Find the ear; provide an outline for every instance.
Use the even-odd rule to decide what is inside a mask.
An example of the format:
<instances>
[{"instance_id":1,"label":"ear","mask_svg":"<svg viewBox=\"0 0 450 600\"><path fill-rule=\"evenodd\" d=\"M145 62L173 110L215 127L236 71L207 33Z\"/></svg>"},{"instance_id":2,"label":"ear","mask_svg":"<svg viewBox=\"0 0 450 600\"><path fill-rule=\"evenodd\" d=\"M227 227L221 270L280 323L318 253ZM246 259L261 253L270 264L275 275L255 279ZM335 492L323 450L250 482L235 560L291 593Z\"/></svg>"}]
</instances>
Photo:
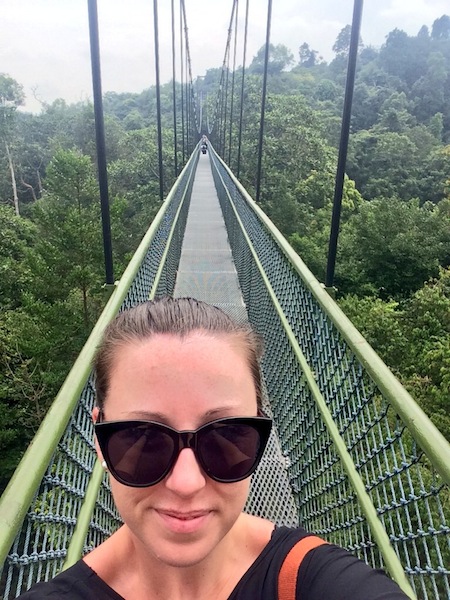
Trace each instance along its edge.
<instances>
[{"instance_id":1,"label":"ear","mask_svg":"<svg viewBox=\"0 0 450 600\"><path fill-rule=\"evenodd\" d=\"M96 423L99 417L100 411L99 407L95 405L92 411L92 418L94 423Z\"/></svg>"},{"instance_id":2,"label":"ear","mask_svg":"<svg viewBox=\"0 0 450 600\"><path fill-rule=\"evenodd\" d=\"M98 442L97 438L94 434L94 441L97 455L100 462L103 463L104 460ZM92 418L94 423L98 422L100 410L99 407L95 406L92 411Z\"/></svg>"}]
</instances>

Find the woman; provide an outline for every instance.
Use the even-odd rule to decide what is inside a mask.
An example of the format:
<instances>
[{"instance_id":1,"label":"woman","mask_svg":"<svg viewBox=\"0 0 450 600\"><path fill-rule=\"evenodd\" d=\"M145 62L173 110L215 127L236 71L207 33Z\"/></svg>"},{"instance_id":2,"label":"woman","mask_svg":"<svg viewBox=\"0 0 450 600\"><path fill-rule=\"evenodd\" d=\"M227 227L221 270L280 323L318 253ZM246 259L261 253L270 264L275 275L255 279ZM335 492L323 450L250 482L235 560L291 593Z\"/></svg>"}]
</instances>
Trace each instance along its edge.
<instances>
[{"instance_id":1,"label":"woman","mask_svg":"<svg viewBox=\"0 0 450 600\"><path fill-rule=\"evenodd\" d=\"M236 324L219 309L195 300L166 298L143 304L120 314L107 328L95 362L97 404L93 412L98 457L109 472L113 497L124 523L109 539L51 582L38 584L21 597L28 600L39 598L92 599L248 600L278 598L278 575L286 555L295 544L310 535L302 529L277 528L271 522L242 512L249 490L249 477L256 468L268 439L271 423L262 413L260 370L261 342L249 327ZM384 573L373 570L344 550L325 543L309 552L301 563L293 594L303 600L402 599L407 598Z\"/></svg>"}]
</instances>

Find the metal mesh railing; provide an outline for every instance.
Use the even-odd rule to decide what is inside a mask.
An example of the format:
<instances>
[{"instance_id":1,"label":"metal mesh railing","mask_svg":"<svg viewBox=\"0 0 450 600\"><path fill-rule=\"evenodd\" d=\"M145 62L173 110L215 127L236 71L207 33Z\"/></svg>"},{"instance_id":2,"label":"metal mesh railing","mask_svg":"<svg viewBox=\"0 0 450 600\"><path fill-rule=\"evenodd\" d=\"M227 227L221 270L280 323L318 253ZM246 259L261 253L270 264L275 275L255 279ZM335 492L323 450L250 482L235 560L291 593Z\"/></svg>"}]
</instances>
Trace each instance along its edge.
<instances>
[{"instance_id":1,"label":"metal mesh railing","mask_svg":"<svg viewBox=\"0 0 450 600\"><path fill-rule=\"evenodd\" d=\"M393 402L393 393L383 387L383 378L395 379L383 364L377 378L370 373L370 367L351 342L351 336L357 333L342 313L339 324L339 310L335 305L333 320L323 307L334 303L302 263L290 256L288 246L218 157L211 152L214 165L213 171L243 294L250 320L267 342L263 370L283 450L290 459L289 476L298 506L300 523L305 527L349 549L375 567L386 567L382 553L373 536L372 525L361 505L324 420L316 397L322 397L380 519L398 558L417 596L424 599L450 598L450 496L448 487L399 415L399 406ZM300 347L318 391L314 393L295 352L292 335ZM396 382L404 397L408 396L405 390ZM448 445L442 437L443 446L448 454Z\"/></svg>"},{"instance_id":2,"label":"metal mesh railing","mask_svg":"<svg viewBox=\"0 0 450 600\"><path fill-rule=\"evenodd\" d=\"M450 529L448 516L449 501L449 448L445 441L441 445L443 460L439 463L424 441L428 431L438 434L400 385L371 350L360 349L364 341L216 155L211 151L214 175L241 288L250 321L265 338L266 352L262 367L268 395L301 525L355 552L373 566L387 566L395 577L392 565L397 561L403 578L405 572L418 597L425 600L449 598ZM111 298L90 339L81 372L76 371L63 388L37 436L63 425L47 459L37 440L33 446L46 466L34 487L25 510L23 526L8 546L0 587L4 599L13 598L36 581L50 578L60 571L73 544L89 494L87 487L96 471L91 415L93 394L89 363L104 327L118 310L137 304L152 295L173 294L197 154L193 155ZM101 543L120 523L105 480L100 481L79 550L83 552ZM26 474L32 471L27 455L0 507L0 526L13 511L10 504L15 489L20 490ZM259 501L268 491L255 483L251 510L259 511ZM260 465L277 477L269 460Z\"/></svg>"},{"instance_id":3,"label":"metal mesh railing","mask_svg":"<svg viewBox=\"0 0 450 600\"><path fill-rule=\"evenodd\" d=\"M14 598L27 589L35 582L49 579L56 575L63 567L96 460L96 455L93 443L93 426L91 414L94 403L94 390L91 374L76 400L76 404L61 439L55 441L56 447L40 484L27 511L21 529L17 534L3 566L0 589L2 599ZM174 287L195 169L198 158L195 153L177 181L170 195L133 259L136 265L130 264L131 273L129 286L124 278L122 300L116 300L117 309L111 311L110 318L117 312L149 299L150 295L172 294ZM109 489L106 476L101 483L83 550L88 551L106 539L120 525L120 518L116 511ZM92 335L87 345L92 356L96 345ZM11 499L3 501L5 513L9 510ZM93 332L93 336L99 338L100 332ZM112 295L121 294L117 288ZM26 469L22 469L22 475L27 476ZM50 413L46 420L52 418Z\"/></svg>"}]
</instances>

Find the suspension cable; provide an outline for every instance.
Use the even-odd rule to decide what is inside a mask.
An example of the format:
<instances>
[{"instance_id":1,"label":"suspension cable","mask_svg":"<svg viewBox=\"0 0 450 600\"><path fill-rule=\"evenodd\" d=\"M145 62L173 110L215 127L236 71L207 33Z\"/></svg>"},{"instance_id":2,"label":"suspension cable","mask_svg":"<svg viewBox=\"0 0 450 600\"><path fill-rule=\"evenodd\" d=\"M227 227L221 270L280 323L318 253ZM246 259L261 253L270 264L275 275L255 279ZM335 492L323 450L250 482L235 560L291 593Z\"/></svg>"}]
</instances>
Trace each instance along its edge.
<instances>
[{"instance_id":1,"label":"suspension cable","mask_svg":"<svg viewBox=\"0 0 450 600\"><path fill-rule=\"evenodd\" d=\"M237 0L233 0L233 4L232 9L228 31L227 45L225 54L226 60L225 74L224 101L222 106L223 110L223 127L221 149L221 155L225 160L226 142L227 121L228 107L228 90L229 86L230 60L230 52L231 40L233 29L233 24L235 11L237 3Z\"/></svg>"},{"instance_id":2,"label":"suspension cable","mask_svg":"<svg viewBox=\"0 0 450 600\"><path fill-rule=\"evenodd\" d=\"M202 131L203 119L203 90L199 90L198 87L198 83L197 86L197 92L199 104L199 133L200 135Z\"/></svg>"},{"instance_id":3,"label":"suspension cable","mask_svg":"<svg viewBox=\"0 0 450 600\"><path fill-rule=\"evenodd\" d=\"M343 114L341 130L337 171L336 175L331 226L329 244L325 287L331 289L333 285L341 209L345 173L345 169L349 139L351 112L355 79L357 57L363 6L363 0L355 0L353 14L346 83Z\"/></svg>"},{"instance_id":4,"label":"suspension cable","mask_svg":"<svg viewBox=\"0 0 450 600\"><path fill-rule=\"evenodd\" d=\"M100 55L99 44L97 0L88 0L88 8L90 39L91 61L94 102L94 108L96 139L98 171L103 238L105 266L106 286L114 286L112 247L109 202L107 173L106 152L103 107L101 83Z\"/></svg>"},{"instance_id":5,"label":"suspension cable","mask_svg":"<svg viewBox=\"0 0 450 600\"><path fill-rule=\"evenodd\" d=\"M245 22L244 33L243 56L242 76L241 83L240 106L239 127L238 140L237 163L236 177L239 179L240 175L241 150L242 140L243 111L244 107L244 96L245 80L246 58L247 46L248 26L249 4L249 0L246 0L246 7Z\"/></svg>"},{"instance_id":6,"label":"suspension cable","mask_svg":"<svg viewBox=\"0 0 450 600\"><path fill-rule=\"evenodd\" d=\"M181 94L181 123L182 133L181 131L182 139L182 154L183 166L185 163L186 156L185 133L185 117L184 94L184 60L183 37L183 17L181 7L181 0L180 1L180 24L179 22L180 30L180 72Z\"/></svg>"},{"instance_id":7,"label":"suspension cable","mask_svg":"<svg viewBox=\"0 0 450 600\"><path fill-rule=\"evenodd\" d=\"M176 96L176 70L175 66L176 62L175 43L175 19L174 0L171 0L171 22L172 44L172 89L173 111L173 119L174 141L174 171L175 179L178 175L178 151L177 128Z\"/></svg>"},{"instance_id":8,"label":"suspension cable","mask_svg":"<svg viewBox=\"0 0 450 600\"><path fill-rule=\"evenodd\" d=\"M220 131L222 123L220 121L223 104L223 93L224 85L225 71L227 67L227 63L229 52L233 22L234 14L235 9L237 0L233 0L231 15L228 29L228 33L220 79L216 100L215 112L213 116L213 120L211 130L209 130L209 134L211 134L215 126L216 120L219 119L218 134L218 140L220 143L221 137L221 131Z\"/></svg>"},{"instance_id":9,"label":"suspension cable","mask_svg":"<svg viewBox=\"0 0 450 600\"><path fill-rule=\"evenodd\" d=\"M267 79L268 64L270 45L270 30L271 22L272 0L268 0L267 26L266 33L266 42L265 53L264 70L262 96L261 107L260 129L259 136L258 160L256 187L256 201L259 202L260 197L262 162L262 157L263 139L264 129L265 109L266 101Z\"/></svg>"},{"instance_id":10,"label":"suspension cable","mask_svg":"<svg viewBox=\"0 0 450 600\"><path fill-rule=\"evenodd\" d=\"M229 135L229 143L228 160L228 164L231 168L231 158L232 136L233 115L234 103L235 74L236 64L237 37L238 14L239 4L238 0L236 0L235 22L234 35L234 44L233 59L232 74L231 97L230 112Z\"/></svg>"},{"instance_id":11,"label":"suspension cable","mask_svg":"<svg viewBox=\"0 0 450 600\"><path fill-rule=\"evenodd\" d=\"M185 124L186 146L186 152L187 158L189 155L189 141L190 125L189 104L188 81L187 67L186 48L186 42L185 37L183 37L184 59L184 71L185 75L184 86L185 115Z\"/></svg>"},{"instance_id":12,"label":"suspension cable","mask_svg":"<svg viewBox=\"0 0 450 600\"><path fill-rule=\"evenodd\" d=\"M226 66L225 76L224 97L224 101L222 106L223 112L223 125L222 132L221 155L225 159L226 137L227 124L228 104L228 95L229 77L230 67L229 69L230 55L230 48L228 47Z\"/></svg>"},{"instance_id":13,"label":"suspension cable","mask_svg":"<svg viewBox=\"0 0 450 600\"><path fill-rule=\"evenodd\" d=\"M163 160L162 153L162 137L161 114L160 78L159 63L159 42L158 19L158 8L157 6L158 0L154 0L153 4L154 10L154 34L155 56L156 93L157 115L157 127L158 149L159 175L159 192L161 203L164 198Z\"/></svg>"},{"instance_id":14,"label":"suspension cable","mask_svg":"<svg viewBox=\"0 0 450 600\"><path fill-rule=\"evenodd\" d=\"M190 95L189 93L191 112L191 124L192 122L192 114L198 134L200 133L200 129L196 97L193 83L192 68L192 64L190 52L188 30L186 14L185 4L184 0L182 0L182 7L185 30L186 58L186 72L189 77L189 87Z\"/></svg>"}]
</instances>

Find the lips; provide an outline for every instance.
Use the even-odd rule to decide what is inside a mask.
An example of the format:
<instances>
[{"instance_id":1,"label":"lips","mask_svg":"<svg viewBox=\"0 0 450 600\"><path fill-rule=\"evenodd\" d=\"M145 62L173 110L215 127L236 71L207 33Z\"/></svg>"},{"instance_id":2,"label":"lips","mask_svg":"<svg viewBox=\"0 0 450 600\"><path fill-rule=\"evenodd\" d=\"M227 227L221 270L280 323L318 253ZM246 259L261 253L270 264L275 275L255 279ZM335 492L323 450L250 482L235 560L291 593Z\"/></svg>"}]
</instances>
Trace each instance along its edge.
<instances>
[{"instance_id":1,"label":"lips","mask_svg":"<svg viewBox=\"0 0 450 600\"><path fill-rule=\"evenodd\" d=\"M168 510L157 510L157 512L164 524L169 530L175 533L194 533L201 529L209 519L212 511L206 510L183 512Z\"/></svg>"}]
</instances>

